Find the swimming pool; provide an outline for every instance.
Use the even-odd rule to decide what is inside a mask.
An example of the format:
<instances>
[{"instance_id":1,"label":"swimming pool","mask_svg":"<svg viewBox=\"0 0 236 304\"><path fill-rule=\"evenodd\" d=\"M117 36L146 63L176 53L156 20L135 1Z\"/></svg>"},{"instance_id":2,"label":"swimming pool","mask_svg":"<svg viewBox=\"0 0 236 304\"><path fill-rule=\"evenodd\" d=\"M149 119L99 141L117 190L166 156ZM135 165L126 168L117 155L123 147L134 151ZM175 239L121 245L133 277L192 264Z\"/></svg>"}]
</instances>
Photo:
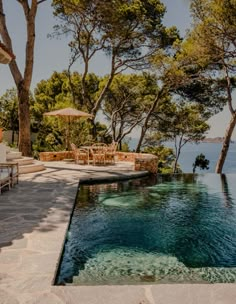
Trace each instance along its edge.
<instances>
[{"instance_id":1,"label":"swimming pool","mask_svg":"<svg viewBox=\"0 0 236 304\"><path fill-rule=\"evenodd\" d=\"M57 279L57 284L80 285L137 284L178 283L209 283L236 282L236 175L219 175L213 174L199 175L185 174L187 175L162 176L145 178L116 183L87 185L81 185L71 221Z\"/></svg>"}]
</instances>

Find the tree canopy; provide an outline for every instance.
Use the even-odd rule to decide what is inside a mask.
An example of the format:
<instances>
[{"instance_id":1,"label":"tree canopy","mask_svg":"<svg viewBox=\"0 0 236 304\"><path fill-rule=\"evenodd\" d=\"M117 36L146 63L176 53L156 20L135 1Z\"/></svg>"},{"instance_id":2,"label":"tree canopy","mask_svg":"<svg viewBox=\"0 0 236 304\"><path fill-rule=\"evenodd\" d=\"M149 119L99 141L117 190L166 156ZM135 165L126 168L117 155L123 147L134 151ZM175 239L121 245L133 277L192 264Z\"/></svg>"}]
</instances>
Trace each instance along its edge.
<instances>
[{"instance_id":1,"label":"tree canopy","mask_svg":"<svg viewBox=\"0 0 236 304\"><path fill-rule=\"evenodd\" d=\"M82 79L82 90L83 104L88 97L86 86L86 77L88 73L92 58L99 52L105 53L110 60L110 68L109 76L100 93L93 102L92 114L96 115L99 109L105 94L112 82L115 76L127 69L141 70L148 66L148 59L154 52L160 48L164 48L168 49L178 36L178 33L175 27L167 28L163 25L162 21L165 11L165 6L158 0L139 1L135 0L131 1L115 0L111 2L107 0L85 1L74 1L54 0L53 5L55 10L55 14L59 19L60 23L54 28L57 35L65 34L70 35L71 39L70 45L72 53L71 64L78 59L83 63L84 69Z\"/></svg>"},{"instance_id":2,"label":"tree canopy","mask_svg":"<svg viewBox=\"0 0 236 304\"><path fill-rule=\"evenodd\" d=\"M232 92L236 85L235 78L236 68L235 64L236 54L236 25L235 20L236 4L236 0L224 0L220 1L216 0L193 0L192 3L191 8L194 20L194 27L192 32L190 33L188 42L192 49L196 47L195 56L196 60L194 62L198 68L198 72L199 76L206 75L217 81L222 93L227 101L228 107L231 114L231 118L225 133L223 145L216 167L216 173L221 173L227 154L231 138L236 122L236 110L233 105L232 100Z\"/></svg>"}]
</instances>

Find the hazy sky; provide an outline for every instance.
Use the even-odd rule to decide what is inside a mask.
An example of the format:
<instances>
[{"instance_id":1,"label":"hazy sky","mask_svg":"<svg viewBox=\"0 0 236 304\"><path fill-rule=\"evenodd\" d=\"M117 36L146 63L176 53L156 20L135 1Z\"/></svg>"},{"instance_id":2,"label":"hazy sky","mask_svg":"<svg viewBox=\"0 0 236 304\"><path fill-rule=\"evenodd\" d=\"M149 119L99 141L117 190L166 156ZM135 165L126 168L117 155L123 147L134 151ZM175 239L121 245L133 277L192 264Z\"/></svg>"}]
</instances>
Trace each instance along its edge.
<instances>
[{"instance_id":1,"label":"hazy sky","mask_svg":"<svg viewBox=\"0 0 236 304\"><path fill-rule=\"evenodd\" d=\"M69 49L67 45L67 40L65 37L60 40L47 38L47 35L53 31L53 25L55 24L55 20L52 15L52 10L50 6L51 1L49 0L39 6L36 24L36 38L35 59L33 76L31 89L33 90L35 86L40 80L49 78L54 71L60 72L64 69L67 69L69 58ZM25 27L24 18L21 7L16 0L3 0L7 24L13 43L13 47L17 62L21 70L24 65L25 47ZM167 12L164 21L167 26L176 25L183 37L184 36L186 29L191 26L191 21L189 13L189 0L161 0L167 6ZM211 127L208 136L212 137L217 136L223 136L230 116L227 109L210 120ZM8 65L0 65L0 96L8 89L14 86L14 82L10 73ZM90 70L102 76L108 72L108 63L105 57L101 56L94 61ZM81 71L81 67L79 63L73 66L76 70ZM233 137L236 138L236 131Z\"/></svg>"}]
</instances>

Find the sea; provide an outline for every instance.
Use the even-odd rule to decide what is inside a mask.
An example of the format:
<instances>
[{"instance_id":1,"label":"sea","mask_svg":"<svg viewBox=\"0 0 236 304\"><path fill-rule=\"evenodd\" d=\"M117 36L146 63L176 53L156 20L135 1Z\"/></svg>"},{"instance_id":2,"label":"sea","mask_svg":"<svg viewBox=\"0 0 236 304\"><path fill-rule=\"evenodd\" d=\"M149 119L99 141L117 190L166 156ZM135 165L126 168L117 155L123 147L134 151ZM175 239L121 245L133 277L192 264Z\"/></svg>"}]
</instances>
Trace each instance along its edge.
<instances>
[{"instance_id":1,"label":"sea","mask_svg":"<svg viewBox=\"0 0 236 304\"><path fill-rule=\"evenodd\" d=\"M197 143L199 144L192 143L188 143L182 148L178 164L179 163L181 170L185 173L191 173L193 169L193 164L195 160L196 156L202 153L210 161L208 170L201 170L198 168L196 169L196 173L214 173L217 161L219 157L222 146L222 143ZM228 152L226 160L223 169L223 173L236 173L236 143L231 143ZM133 138L129 142L130 151L136 148L137 140ZM173 147L173 143L168 142L164 144L169 147Z\"/></svg>"}]
</instances>

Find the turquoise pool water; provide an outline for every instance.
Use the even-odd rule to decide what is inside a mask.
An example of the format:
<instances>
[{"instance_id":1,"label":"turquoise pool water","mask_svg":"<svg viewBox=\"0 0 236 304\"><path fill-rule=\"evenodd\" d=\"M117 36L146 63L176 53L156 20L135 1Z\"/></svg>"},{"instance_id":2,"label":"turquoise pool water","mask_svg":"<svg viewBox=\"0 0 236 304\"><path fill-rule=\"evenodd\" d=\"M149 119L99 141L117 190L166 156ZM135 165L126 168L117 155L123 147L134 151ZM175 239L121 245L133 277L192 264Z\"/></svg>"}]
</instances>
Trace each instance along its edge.
<instances>
[{"instance_id":1,"label":"turquoise pool water","mask_svg":"<svg viewBox=\"0 0 236 304\"><path fill-rule=\"evenodd\" d=\"M145 178L118 183L81 186L71 222L57 280L58 284L90 285L121 284L190 283L236 282L236 175L222 175L210 174L194 176L190 175L164 176Z\"/></svg>"}]
</instances>

